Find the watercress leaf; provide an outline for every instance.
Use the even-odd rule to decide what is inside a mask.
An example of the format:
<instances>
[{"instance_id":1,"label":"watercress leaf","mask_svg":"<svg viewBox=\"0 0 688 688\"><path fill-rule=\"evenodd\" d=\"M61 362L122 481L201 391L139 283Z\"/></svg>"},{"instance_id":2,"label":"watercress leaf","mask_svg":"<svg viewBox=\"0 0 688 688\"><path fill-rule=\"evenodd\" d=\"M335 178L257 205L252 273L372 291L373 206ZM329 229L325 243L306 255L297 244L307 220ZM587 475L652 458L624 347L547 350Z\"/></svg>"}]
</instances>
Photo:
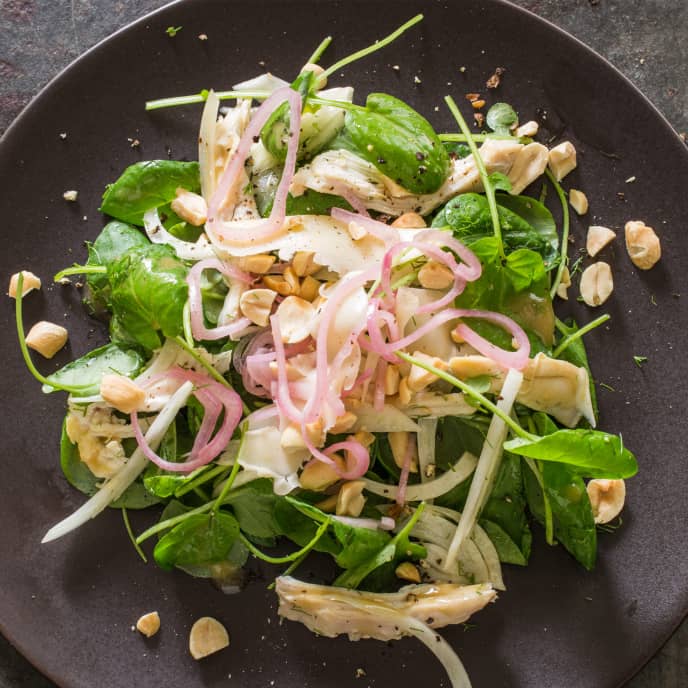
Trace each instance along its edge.
<instances>
[{"instance_id":1,"label":"watercress leaf","mask_svg":"<svg viewBox=\"0 0 688 688\"><path fill-rule=\"evenodd\" d=\"M139 226L143 226L143 216L146 211L160 207L172 201L176 195L176 189L180 187L195 192L200 191L200 180L198 162L184 162L168 160L154 160L136 163L125 170L118 180L108 186L104 193L100 211L117 219Z\"/></svg>"},{"instance_id":2,"label":"watercress leaf","mask_svg":"<svg viewBox=\"0 0 688 688\"><path fill-rule=\"evenodd\" d=\"M487 126L496 133L502 135L509 135L512 127L518 123L518 116L514 109L509 104L502 102L498 102L491 106L487 112L486 121Z\"/></svg>"},{"instance_id":3,"label":"watercress leaf","mask_svg":"<svg viewBox=\"0 0 688 688\"><path fill-rule=\"evenodd\" d=\"M214 563L225 560L239 535L239 526L235 518L230 514L221 511L190 516L173 528L160 539L154 548L154 558L161 568L170 570L176 566L191 566Z\"/></svg>"},{"instance_id":4,"label":"watercress leaf","mask_svg":"<svg viewBox=\"0 0 688 688\"><path fill-rule=\"evenodd\" d=\"M458 142L442 142L445 148L450 156L456 159L462 159L467 157L472 154L470 148L467 144Z\"/></svg>"},{"instance_id":5,"label":"watercress leaf","mask_svg":"<svg viewBox=\"0 0 688 688\"><path fill-rule=\"evenodd\" d=\"M368 161L378 169L410 192L418 194L432 193L438 190L447 177L449 170L449 155L429 122L421 115L401 100L382 93L371 93L367 99L365 108L357 107L347 110L344 128L329 146L333 149L347 149Z\"/></svg>"},{"instance_id":6,"label":"watercress leaf","mask_svg":"<svg viewBox=\"0 0 688 688\"><path fill-rule=\"evenodd\" d=\"M307 545L314 537L318 527L327 516L315 507L290 497L281 497L276 501L273 515L275 524L280 534L288 538L301 547ZM314 549L321 552L325 552L335 556L341 551L341 544L327 531L318 541Z\"/></svg>"},{"instance_id":7,"label":"watercress leaf","mask_svg":"<svg viewBox=\"0 0 688 688\"><path fill-rule=\"evenodd\" d=\"M47 377L48 381L59 386L80 387L79 396L87 396L99 393L101 379L103 375L113 373L132 378L138 374L145 362L142 356L136 350L124 348L116 344L112 343L96 349L69 363ZM56 389L44 384L43 391L48 394Z\"/></svg>"},{"instance_id":8,"label":"watercress leaf","mask_svg":"<svg viewBox=\"0 0 688 688\"><path fill-rule=\"evenodd\" d=\"M564 429L536 439L514 438L504 444L505 450L524 456L548 462L566 464L574 468L578 475L594 478L607 478L611 479L628 478L636 474L638 469L637 462L633 454L624 447L620 437L600 431L585 429Z\"/></svg>"},{"instance_id":9,"label":"watercress leaf","mask_svg":"<svg viewBox=\"0 0 688 688\"><path fill-rule=\"evenodd\" d=\"M551 509L555 537L586 569L591 570L595 565L597 546L597 534L589 498L583 481L573 468L564 464L550 463L543 463L541 474L546 493ZM544 525L545 519L543 492L537 479L531 470L526 470L524 476L529 509L536 519Z\"/></svg>"},{"instance_id":10,"label":"watercress leaf","mask_svg":"<svg viewBox=\"0 0 688 688\"><path fill-rule=\"evenodd\" d=\"M520 548L504 530L500 526L493 522L485 519L480 519L479 524L485 531L495 547L499 557L500 562L522 566L526 566L528 562L522 553Z\"/></svg>"},{"instance_id":11,"label":"watercress leaf","mask_svg":"<svg viewBox=\"0 0 688 688\"><path fill-rule=\"evenodd\" d=\"M499 206L509 210L516 214L538 233L551 246L551 252L544 256L548 269L557 256L559 248L559 237L554 217L548 208L540 201L529 196L521 195L500 194L497 198Z\"/></svg>"},{"instance_id":12,"label":"watercress leaf","mask_svg":"<svg viewBox=\"0 0 688 688\"><path fill-rule=\"evenodd\" d=\"M130 250L150 245L149 239L139 230L121 221L110 221L102 230L94 242L87 245L88 255L87 266L107 267L112 263ZM101 313L107 309L110 291L107 273L87 275L86 283L87 287L85 301L94 313Z\"/></svg>"},{"instance_id":13,"label":"watercress leaf","mask_svg":"<svg viewBox=\"0 0 688 688\"><path fill-rule=\"evenodd\" d=\"M516 291L523 291L533 284L541 281L545 276L545 269L541 256L530 249L523 248L514 251L507 255L504 269Z\"/></svg>"},{"instance_id":14,"label":"watercress leaf","mask_svg":"<svg viewBox=\"0 0 688 688\"><path fill-rule=\"evenodd\" d=\"M391 536L384 531L353 527L336 521L332 525L335 536L342 545L342 549L335 559L338 566L347 569L358 566L369 560L390 542Z\"/></svg>"},{"instance_id":15,"label":"watercress leaf","mask_svg":"<svg viewBox=\"0 0 688 688\"><path fill-rule=\"evenodd\" d=\"M488 176L488 180L493 187L495 191L503 191L509 193L512 187L511 182L508 177L504 174L500 172L494 172Z\"/></svg>"},{"instance_id":16,"label":"watercress leaf","mask_svg":"<svg viewBox=\"0 0 688 688\"><path fill-rule=\"evenodd\" d=\"M229 492L225 501L232 509L241 529L248 537L260 539L262 543L268 546L274 545L276 538L282 533L274 515L275 505L279 498L273 491L272 482L268 479L258 479Z\"/></svg>"},{"instance_id":17,"label":"watercress leaf","mask_svg":"<svg viewBox=\"0 0 688 688\"><path fill-rule=\"evenodd\" d=\"M494 231L488 203L485 195L474 193L465 193L451 199L433 219L432 226L436 228L449 227L457 238L471 247L479 240L492 237ZM507 253L522 248L529 249L541 254L546 270L552 269L557 264L558 256L556 246L551 243L551 236L549 232L545 233L535 228L518 213L505 206L502 202L513 197L505 194L497 195L498 212L504 245ZM542 218L539 226L544 227L544 222Z\"/></svg>"},{"instance_id":18,"label":"watercress leaf","mask_svg":"<svg viewBox=\"0 0 688 688\"><path fill-rule=\"evenodd\" d=\"M134 249L114 262L107 270L111 288L111 305L115 321L119 329L115 332L111 331L116 337L119 332L126 333L129 337L147 350L154 350L162 344L159 331L166 337L174 337L182 333L182 315L188 292L186 281L187 268L169 245L151 245L144 248Z\"/></svg>"}]
</instances>

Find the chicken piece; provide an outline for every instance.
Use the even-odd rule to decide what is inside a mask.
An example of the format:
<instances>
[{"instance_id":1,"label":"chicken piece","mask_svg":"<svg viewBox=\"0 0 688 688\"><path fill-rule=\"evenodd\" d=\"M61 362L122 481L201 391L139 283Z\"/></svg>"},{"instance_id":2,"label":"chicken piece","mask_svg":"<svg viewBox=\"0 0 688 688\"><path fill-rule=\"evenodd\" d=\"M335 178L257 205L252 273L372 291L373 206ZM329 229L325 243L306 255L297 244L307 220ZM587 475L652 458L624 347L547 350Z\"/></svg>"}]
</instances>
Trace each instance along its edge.
<instances>
[{"instance_id":1,"label":"chicken piece","mask_svg":"<svg viewBox=\"0 0 688 688\"><path fill-rule=\"evenodd\" d=\"M363 201L368 208L396 216L411 211L425 215L449 199L461 193L482 190L480 176L472 156L453 161L449 175L440 189L433 194L415 195L404 189L370 163L346 150L334 150L317 155L310 164L302 167L294 176L290 189L293 195L300 195L308 188L327 193L338 187L344 187ZM544 172L548 159L548 149L540 143L521 144L513 141L490 139L480 147L480 153L489 174L499 172L508 176L512 186L511 193L518 194Z\"/></svg>"},{"instance_id":2,"label":"chicken piece","mask_svg":"<svg viewBox=\"0 0 688 688\"><path fill-rule=\"evenodd\" d=\"M567 427L574 427L583 416L594 426L595 421L590 394L589 380L587 370L562 360L554 359L541 353L530 359L523 373L523 382L516 399L520 403L532 409L548 413ZM500 392L505 375L490 358L470 355L451 358L449 362L451 373L464 380L482 376L490 376L490 392L495 393Z\"/></svg>"},{"instance_id":3,"label":"chicken piece","mask_svg":"<svg viewBox=\"0 0 688 688\"><path fill-rule=\"evenodd\" d=\"M444 583L405 586L395 593L374 593L306 583L287 576L281 576L276 579L276 590L280 601L278 613L288 619L301 622L314 632L327 637L347 634L350 640L372 638L384 641L396 639L408 634L405 622L416 620L435 628L464 622L474 613L482 609L497 597L490 583L466 586Z\"/></svg>"}]
</instances>

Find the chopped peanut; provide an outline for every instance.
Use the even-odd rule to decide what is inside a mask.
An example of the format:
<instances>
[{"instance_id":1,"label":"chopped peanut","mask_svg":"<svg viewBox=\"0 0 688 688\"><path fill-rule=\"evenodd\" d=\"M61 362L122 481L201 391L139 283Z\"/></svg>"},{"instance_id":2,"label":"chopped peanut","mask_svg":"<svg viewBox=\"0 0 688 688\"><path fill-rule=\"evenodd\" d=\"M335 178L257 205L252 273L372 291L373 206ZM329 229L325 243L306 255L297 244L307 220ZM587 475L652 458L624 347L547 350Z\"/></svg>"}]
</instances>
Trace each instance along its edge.
<instances>
[{"instance_id":1,"label":"chopped peanut","mask_svg":"<svg viewBox=\"0 0 688 688\"><path fill-rule=\"evenodd\" d=\"M421 286L427 289L436 289L440 290L449 288L454 282L454 275L451 270L445 265L439 262L430 259L420 270L418 274L418 279Z\"/></svg>"},{"instance_id":2,"label":"chopped peanut","mask_svg":"<svg viewBox=\"0 0 688 688\"><path fill-rule=\"evenodd\" d=\"M396 465L400 468L403 468L404 462L408 448L408 443L412 441L410 433L405 431L389 432L388 439ZM415 447L411 457L410 468L410 472L415 473L418 471L417 449Z\"/></svg>"},{"instance_id":3,"label":"chopped peanut","mask_svg":"<svg viewBox=\"0 0 688 688\"><path fill-rule=\"evenodd\" d=\"M602 226L589 226L586 242L586 250L591 257L594 257L616 237L616 233L610 229Z\"/></svg>"},{"instance_id":4,"label":"chopped peanut","mask_svg":"<svg viewBox=\"0 0 688 688\"><path fill-rule=\"evenodd\" d=\"M312 323L316 314L316 310L312 303L297 296L288 296L278 307L276 313L279 319L281 335L283 342L289 344L294 344L302 341L309 337Z\"/></svg>"},{"instance_id":5,"label":"chopped peanut","mask_svg":"<svg viewBox=\"0 0 688 688\"><path fill-rule=\"evenodd\" d=\"M120 412L128 414L141 408L146 398L146 392L137 384L132 380L124 376L113 374L107 374L102 377L100 385L100 393L104 400L111 406Z\"/></svg>"},{"instance_id":6,"label":"chopped peanut","mask_svg":"<svg viewBox=\"0 0 688 688\"><path fill-rule=\"evenodd\" d=\"M276 259L275 256L268 254L257 254L240 258L238 264L241 269L251 273L264 275L271 269Z\"/></svg>"},{"instance_id":7,"label":"chopped peanut","mask_svg":"<svg viewBox=\"0 0 688 688\"><path fill-rule=\"evenodd\" d=\"M398 565L395 570L395 575L399 578L414 583L421 583L421 578L420 573L417 567L411 562L406 561Z\"/></svg>"},{"instance_id":8,"label":"chopped peanut","mask_svg":"<svg viewBox=\"0 0 688 688\"><path fill-rule=\"evenodd\" d=\"M535 136L538 132L539 128L539 124L535 121L529 121L524 124L520 126L516 129L515 135L519 137L531 137Z\"/></svg>"},{"instance_id":9,"label":"chopped peanut","mask_svg":"<svg viewBox=\"0 0 688 688\"><path fill-rule=\"evenodd\" d=\"M29 292L35 289L40 291L41 287L41 280L33 272L22 270L21 273L23 277L22 296L24 296ZM8 293L11 298L16 298L19 273L16 273L11 276Z\"/></svg>"},{"instance_id":10,"label":"chopped peanut","mask_svg":"<svg viewBox=\"0 0 688 688\"><path fill-rule=\"evenodd\" d=\"M582 191L575 189L571 189L569 192L569 203L578 215L583 215L587 213L589 208L589 205L587 197Z\"/></svg>"},{"instance_id":11,"label":"chopped peanut","mask_svg":"<svg viewBox=\"0 0 688 688\"><path fill-rule=\"evenodd\" d=\"M154 611L141 616L136 623L136 629L145 636L149 638L156 634L160 628L160 618L158 612Z\"/></svg>"},{"instance_id":12,"label":"chopped peanut","mask_svg":"<svg viewBox=\"0 0 688 688\"><path fill-rule=\"evenodd\" d=\"M384 383L385 391L385 395L390 396L397 394L399 390L400 382L400 375L398 367L390 364L386 366Z\"/></svg>"},{"instance_id":13,"label":"chopped peanut","mask_svg":"<svg viewBox=\"0 0 688 688\"><path fill-rule=\"evenodd\" d=\"M335 454L331 458L335 461L336 467L330 465L316 459L311 460L304 468L299 479L301 487L304 489L320 492L342 479L340 474L345 470L345 462L341 457Z\"/></svg>"},{"instance_id":14,"label":"chopped peanut","mask_svg":"<svg viewBox=\"0 0 688 688\"><path fill-rule=\"evenodd\" d=\"M300 297L312 303L318 296L321 283L317 280L310 276L305 276L301 282L299 293Z\"/></svg>"},{"instance_id":15,"label":"chopped peanut","mask_svg":"<svg viewBox=\"0 0 688 688\"><path fill-rule=\"evenodd\" d=\"M549 152L549 167L558 182L566 176L577 166L577 162L576 149L570 142L566 141L553 148Z\"/></svg>"},{"instance_id":16,"label":"chopped peanut","mask_svg":"<svg viewBox=\"0 0 688 688\"><path fill-rule=\"evenodd\" d=\"M46 358L50 359L66 344L68 337L68 331L63 327L53 323L45 321L40 321L33 326L26 337L26 343L28 347L36 351Z\"/></svg>"},{"instance_id":17,"label":"chopped peanut","mask_svg":"<svg viewBox=\"0 0 688 688\"><path fill-rule=\"evenodd\" d=\"M210 655L228 646L230 641L226 628L218 621L211 617L202 617L195 622L191 629L189 640L189 649L191 654L194 659L198 660Z\"/></svg>"},{"instance_id":18,"label":"chopped peanut","mask_svg":"<svg viewBox=\"0 0 688 688\"><path fill-rule=\"evenodd\" d=\"M295 274L299 277L305 277L313 274L322 268L320 265L316 263L314 259L315 253L311 251L297 251L292 258L292 268Z\"/></svg>"},{"instance_id":19,"label":"chopped peanut","mask_svg":"<svg viewBox=\"0 0 688 688\"><path fill-rule=\"evenodd\" d=\"M360 480L355 481L350 481L343 484L338 494L336 508L336 514L342 516L358 517L363 509L366 499L362 494L365 483Z\"/></svg>"},{"instance_id":20,"label":"chopped peanut","mask_svg":"<svg viewBox=\"0 0 688 688\"><path fill-rule=\"evenodd\" d=\"M416 365L412 365L408 380L408 386L411 391L416 392L421 390L439 379L436 375ZM413 356L422 362L438 368L446 367L445 362L436 357L431 356L415 350Z\"/></svg>"},{"instance_id":21,"label":"chopped peanut","mask_svg":"<svg viewBox=\"0 0 688 688\"><path fill-rule=\"evenodd\" d=\"M259 289L246 290L241 296L239 302L239 306L243 315L248 318L254 323L262 327L267 326L271 312L273 304L278 293L271 289Z\"/></svg>"},{"instance_id":22,"label":"chopped peanut","mask_svg":"<svg viewBox=\"0 0 688 688\"><path fill-rule=\"evenodd\" d=\"M187 190L180 187L176 189L176 197L171 203L171 209L183 220L194 226L202 226L207 220L207 215L208 209L205 199L200 195Z\"/></svg>"},{"instance_id":23,"label":"chopped peanut","mask_svg":"<svg viewBox=\"0 0 688 688\"><path fill-rule=\"evenodd\" d=\"M345 413L337 417L335 424L328 431L333 434L340 434L348 431L357 423L357 416L353 413L347 410Z\"/></svg>"},{"instance_id":24,"label":"chopped peanut","mask_svg":"<svg viewBox=\"0 0 688 688\"><path fill-rule=\"evenodd\" d=\"M628 253L635 266L644 270L649 270L658 262L661 257L661 246L659 238L653 229L641 221L628 221L625 226L625 240Z\"/></svg>"},{"instance_id":25,"label":"chopped peanut","mask_svg":"<svg viewBox=\"0 0 688 688\"><path fill-rule=\"evenodd\" d=\"M613 281L611 267L607 263L600 261L589 266L582 274L580 284L580 292L585 303L590 306L598 306L604 303L609 297L613 290Z\"/></svg>"},{"instance_id":26,"label":"chopped peanut","mask_svg":"<svg viewBox=\"0 0 688 688\"><path fill-rule=\"evenodd\" d=\"M615 518L621 511L624 505L626 493L625 483L623 479L591 479L586 488L588 493L595 521L595 523L600 524L607 523Z\"/></svg>"},{"instance_id":27,"label":"chopped peanut","mask_svg":"<svg viewBox=\"0 0 688 688\"><path fill-rule=\"evenodd\" d=\"M426 228L426 222L420 214L413 212L406 212L395 219L391 224L392 227L400 229Z\"/></svg>"}]
</instances>

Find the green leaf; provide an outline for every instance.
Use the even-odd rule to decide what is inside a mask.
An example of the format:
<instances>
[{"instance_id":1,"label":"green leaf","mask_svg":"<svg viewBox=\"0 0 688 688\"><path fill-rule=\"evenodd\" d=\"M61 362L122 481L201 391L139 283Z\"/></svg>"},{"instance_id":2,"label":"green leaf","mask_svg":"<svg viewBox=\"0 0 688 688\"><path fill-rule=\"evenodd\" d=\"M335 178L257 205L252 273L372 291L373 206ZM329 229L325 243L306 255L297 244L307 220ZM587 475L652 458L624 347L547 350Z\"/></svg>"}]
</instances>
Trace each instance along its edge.
<instances>
[{"instance_id":1,"label":"green leaf","mask_svg":"<svg viewBox=\"0 0 688 688\"><path fill-rule=\"evenodd\" d=\"M330 145L331 149L346 149L371 163L379 170L409 191L416 194L432 193L438 190L445 180L449 171L449 156L430 123L421 115L401 100L383 93L372 93L367 98L365 108L357 107L347 110L344 129Z\"/></svg>"},{"instance_id":2,"label":"green leaf","mask_svg":"<svg viewBox=\"0 0 688 688\"><path fill-rule=\"evenodd\" d=\"M546 273L541 256L530 249L518 249L507 255L504 268L510 280L516 291L523 291L535 283L541 282L545 277Z\"/></svg>"},{"instance_id":3,"label":"green leaf","mask_svg":"<svg viewBox=\"0 0 688 688\"><path fill-rule=\"evenodd\" d=\"M496 198L500 223L505 250L509 252L524 248L537 252L541 255L547 270L554 268L559 260L558 251L558 242L554 220L548 210L536 200L526 197L499 194ZM437 228L449 227L456 238L470 246L482 239L492 237L494 232L488 201L484 195L475 193L465 193L455 197L446 203L433 220L432 227Z\"/></svg>"},{"instance_id":4,"label":"green leaf","mask_svg":"<svg viewBox=\"0 0 688 688\"><path fill-rule=\"evenodd\" d=\"M502 135L510 135L512 127L518 123L518 116L514 109L507 103L499 102L491 106L487 113L486 120L486 125L496 133Z\"/></svg>"},{"instance_id":5,"label":"green leaf","mask_svg":"<svg viewBox=\"0 0 688 688\"><path fill-rule=\"evenodd\" d=\"M500 562L522 566L526 566L528 562L522 553L520 548L504 530L500 526L493 522L485 519L480 519L479 524L485 531L495 547L499 557Z\"/></svg>"},{"instance_id":6,"label":"green leaf","mask_svg":"<svg viewBox=\"0 0 688 688\"><path fill-rule=\"evenodd\" d=\"M226 559L239 535L239 526L233 515L223 512L212 512L190 516L171 530L160 539L154 550L155 560L161 568L170 570L176 566L195 566L220 562Z\"/></svg>"},{"instance_id":7,"label":"green leaf","mask_svg":"<svg viewBox=\"0 0 688 688\"><path fill-rule=\"evenodd\" d=\"M566 464L574 468L578 475L594 478L607 478L611 479L628 478L636 474L638 469L634 455L624 447L620 437L600 431L585 429L563 429L546 436L533 439L516 438L504 443L505 450L542 461Z\"/></svg>"},{"instance_id":8,"label":"green leaf","mask_svg":"<svg viewBox=\"0 0 688 688\"><path fill-rule=\"evenodd\" d=\"M166 337L175 337L183 332L182 318L183 308L189 294L186 282L187 268L169 245L151 245L128 252L109 266L108 275L111 286L111 305L116 329L110 329L114 339L127 337L150 351L158 348L162 343L159 331Z\"/></svg>"},{"instance_id":9,"label":"green leaf","mask_svg":"<svg viewBox=\"0 0 688 688\"><path fill-rule=\"evenodd\" d=\"M597 546L597 534L591 507L585 484L574 468L564 464L543 463L541 475L552 512L555 538L587 569L592 569L595 565ZM531 471L527 470L525 474L525 483L529 509L542 525L545 521L543 493L538 481Z\"/></svg>"},{"instance_id":10,"label":"green leaf","mask_svg":"<svg viewBox=\"0 0 688 688\"><path fill-rule=\"evenodd\" d=\"M166 160L154 160L136 163L125 170L118 180L106 188L100 210L116 219L139 226L143 226L143 216L146 211L163 206L176 198L176 189L180 187L193 192L200 192L200 180L198 163Z\"/></svg>"},{"instance_id":11,"label":"green leaf","mask_svg":"<svg viewBox=\"0 0 688 688\"><path fill-rule=\"evenodd\" d=\"M384 531L359 528L354 527L335 521L332 527L335 535L342 546L342 550L335 559L338 566L347 569L359 566L370 560L391 541L391 536Z\"/></svg>"},{"instance_id":12,"label":"green leaf","mask_svg":"<svg viewBox=\"0 0 688 688\"><path fill-rule=\"evenodd\" d=\"M578 367L584 367L588 373L592 406L595 419L597 419L599 415L596 390L586 351L584 342L582 338L578 338L570 343L566 349L558 356L559 359L567 361ZM579 328L574 321L566 322L557 321L557 327L565 336L569 336L575 333Z\"/></svg>"},{"instance_id":13,"label":"green leaf","mask_svg":"<svg viewBox=\"0 0 688 688\"><path fill-rule=\"evenodd\" d=\"M81 357L67 364L46 378L54 385L83 387L78 396L87 396L94 395L99 393L102 375L114 373L132 378L138 374L145 362L141 355L134 350L124 348L116 344L112 343L96 349ZM44 384L43 391L49 393L56 390Z\"/></svg>"},{"instance_id":14,"label":"green leaf","mask_svg":"<svg viewBox=\"0 0 688 688\"><path fill-rule=\"evenodd\" d=\"M495 191L503 191L509 193L512 187L511 182L508 177L504 174L499 172L494 172L487 177L489 181L492 185Z\"/></svg>"},{"instance_id":15,"label":"green leaf","mask_svg":"<svg viewBox=\"0 0 688 688\"><path fill-rule=\"evenodd\" d=\"M149 246L150 242L141 231L125 223L118 221L110 221L102 230L94 242L88 245L88 257L87 266L98 266L107 267L132 249ZM87 291L86 302L93 312L100 313L107 309L110 295L110 287L107 274L88 274L86 281Z\"/></svg>"},{"instance_id":16,"label":"green leaf","mask_svg":"<svg viewBox=\"0 0 688 688\"><path fill-rule=\"evenodd\" d=\"M305 546L314 538L318 525L328 516L315 507L300 500L288 496L280 498L276 501L273 515L275 524L280 534L288 538L301 547ZM314 549L318 551L325 552L336 556L341 550L341 546L327 531L318 541Z\"/></svg>"},{"instance_id":17,"label":"green leaf","mask_svg":"<svg viewBox=\"0 0 688 688\"><path fill-rule=\"evenodd\" d=\"M280 499L273 491L272 482L268 479L258 479L229 492L225 501L232 509L241 529L248 537L260 540L261 544L268 546L274 545L276 538L282 533L274 515L276 502Z\"/></svg>"}]
</instances>

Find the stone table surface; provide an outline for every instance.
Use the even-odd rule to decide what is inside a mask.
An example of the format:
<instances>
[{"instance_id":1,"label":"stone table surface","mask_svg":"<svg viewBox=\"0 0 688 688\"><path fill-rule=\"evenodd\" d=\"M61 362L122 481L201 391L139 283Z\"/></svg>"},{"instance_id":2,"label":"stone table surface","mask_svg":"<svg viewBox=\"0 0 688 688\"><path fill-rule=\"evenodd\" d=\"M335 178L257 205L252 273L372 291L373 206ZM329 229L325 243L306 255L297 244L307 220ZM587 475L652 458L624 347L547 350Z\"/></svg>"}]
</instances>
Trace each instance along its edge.
<instances>
[{"instance_id":1,"label":"stone table surface","mask_svg":"<svg viewBox=\"0 0 688 688\"><path fill-rule=\"evenodd\" d=\"M680 134L688 131L688 0L515 0L517 4L546 18L576 36L607 58L634 82L654 103ZM60 70L91 46L114 31L150 11L166 4L166 0L0 0L0 135L39 90ZM685 688L688 684L688 621L683 624L649 664L628 684L627 688ZM55 688L53 684L37 672L0 635L0 688Z\"/></svg>"}]
</instances>

